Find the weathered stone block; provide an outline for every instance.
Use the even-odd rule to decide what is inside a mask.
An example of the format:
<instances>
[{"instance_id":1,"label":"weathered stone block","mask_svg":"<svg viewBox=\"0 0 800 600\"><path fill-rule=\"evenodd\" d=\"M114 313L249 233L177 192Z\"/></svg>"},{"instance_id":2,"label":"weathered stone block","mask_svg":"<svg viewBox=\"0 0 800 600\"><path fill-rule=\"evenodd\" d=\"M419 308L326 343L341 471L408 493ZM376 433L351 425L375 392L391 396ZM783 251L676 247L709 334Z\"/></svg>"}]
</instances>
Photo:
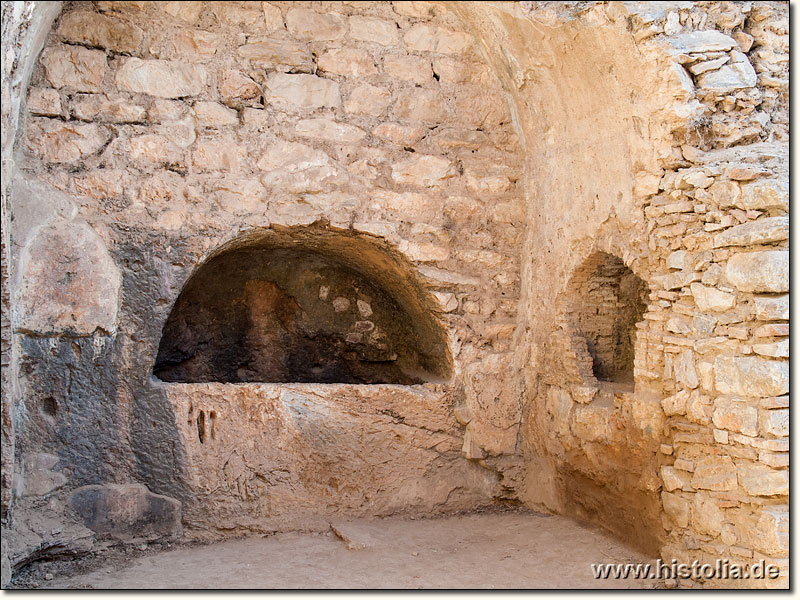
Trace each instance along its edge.
<instances>
[{"instance_id":1,"label":"weathered stone block","mask_svg":"<svg viewBox=\"0 0 800 600\"><path fill-rule=\"evenodd\" d=\"M310 9L300 8L291 8L288 12L286 18L286 26L291 34L303 39L318 41L340 40L346 32L346 24L343 18L336 14L322 14Z\"/></svg>"},{"instance_id":2,"label":"weathered stone block","mask_svg":"<svg viewBox=\"0 0 800 600\"><path fill-rule=\"evenodd\" d=\"M208 58L214 56L223 44L223 39L221 35L211 32L194 29L189 30L180 30L171 38L170 42L175 54L179 56L184 56L188 58Z\"/></svg>"},{"instance_id":3,"label":"weathered stone block","mask_svg":"<svg viewBox=\"0 0 800 600\"><path fill-rule=\"evenodd\" d=\"M789 250L769 250L735 254L729 259L725 271L726 279L739 290L747 292L771 292L778 293L789 292Z\"/></svg>"},{"instance_id":4,"label":"weathered stone block","mask_svg":"<svg viewBox=\"0 0 800 600\"><path fill-rule=\"evenodd\" d=\"M33 115L50 116L60 116L62 108L60 94L55 90L51 88L30 88L28 95L27 106L28 111Z\"/></svg>"},{"instance_id":5,"label":"weathered stone block","mask_svg":"<svg viewBox=\"0 0 800 600\"><path fill-rule=\"evenodd\" d=\"M351 16L349 19L349 34L352 39L356 40L376 43L381 45L388 46L395 44L398 40L398 29L394 23L371 17L357 16Z\"/></svg>"},{"instance_id":6,"label":"weathered stone block","mask_svg":"<svg viewBox=\"0 0 800 600\"><path fill-rule=\"evenodd\" d=\"M29 152L47 162L62 163L73 163L85 158L97 152L106 145L111 136L110 132L105 127L92 123L78 123L47 119L34 119L28 124L26 146Z\"/></svg>"},{"instance_id":7,"label":"weathered stone block","mask_svg":"<svg viewBox=\"0 0 800 600\"><path fill-rule=\"evenodd\" d=\"M377 69L370 54L363 50L351 48L331 49L318 58L318 66L321 71L333 73L350 77L363 77L376 73Z\"/></svg>"},{"instance_id":8,"label":"weathered stone block","mask_svg":"<svg viewBox=\"0 0 800 600\"><path fill-rule=\"evenodd\" d=\"M664 491L661 495L663 507L666 513L675 523L679 527L683 528L688 526L690 517L690 502L686 499L676 494Z\"/></svg>"},{"instance_id":9,"label":"weathered stone block","mask_svg":"<svg viewBox=\"0 0 800 600\"><path fill-rule=\"evenodd\" d=\"M701 53L721 51L727 51L737 47L736 41L731 37L715 30L706 30L687 33L668 38L669 43L680 53Z\"/></svg>"},{"instance_id":10,"label":"weathered stone block","mask_svg":"<svg viewBox=\"0 0 800 600\"><path fill-rule=\"evenodd\" d=\"M690 488L690 475L684 471L679 471L671 466L661 466L661 476L664 488L668 492L672 492L677 489Z\"/></svg>"},{"instance_id":11,"label":"weathered stone block","mask_svg":"<svg viewBox=\"0 0 800 600\"><path fill-rule=\"evenodd\" d=\"M260 66L269 68L286 67L309 73L313 72L313 58L307 46L301 43L285 40L264 39L253 41L240 47L237 52L241 56Z\"/></svg>"},{"instance_id":12,"label":"weathered stone block","mask_svg":"<svg viewBox=\"0 0 800 600\"><path fill-rule=\"evenodd\" d=\"M421 121L431 123L441 122L446 116L446 109L441 95L434 90L416 88L401 92L393 104L391 114L394 119L403 120Z\"/></svg>"},{"instance_id":13,"label":"weathered stone block","mask_svg":"<svg viewBox=\"0 0 800 600\"><path fill-rule=\"evenodd\" d=\"M756 436L758 433L758 412L756 407L751 405L744 401L720 398L714 402L714 406L713 421L715 426L721 429L738 432L751 436Z\"/></svg>"},{"instance_id":14,"label":"weathered stone block","mask_svg":"<svg viewBox=\"0 0 800 600\"><path fill-rule=\"evenodd\" d=\"M368 84L363 84L353 89L343 108L349 113L364 114L372 116L381 116L386 110L389 104L391 97L391 92L386 89Z\"/></svg>"},{"instance_id":15,"label":"weathered stone block","mask_svg":"<svg viewBox=\"0 0 800 600\"><path fill-rule=\"evenodd\" d=\"M48 48L43 51L40 62L44 67L46 78L54 88L70 88L80 92L98 92L103 91L102 83L107 70L107 64L105 52L98 50L92 50L79 46L61 46Z\"/></svg>"},{"instance_id":16,"label":"weathered stone block","mask_svg":"<svg viewBox=\"0 0 800 600\"><path fill-rule=\"evenodd\" d=\"M726 394L760 397L775 396L788 393L789 387L789 373L788 362L770 360L758 357L734 357L720 356L715 359L714 366L716 387L719 392Z\"/></svg>"},{"instance_id":17,"label":"weathered stone block","mask_svg":"<svg viewBox=\"0 0 800 600\"><path fill-rule=\"evenodd\" d=\"M192 152L192 164L201 172L223 171L232 174L242 173L248 163L248 153L245 147L232 139L226 138L221 139L213 138L205 138L197 141Z\"/></svg>"},{"instance_id":18,"label":"weathered stone block","mask_svg":"<svg viewBox=\"0 0 800 600\"><path fill-rule=\"evenodd\" d=\"M787 437L789 434L789 408L784 409L762 410L760 420L760 428L762 435L772 435L778 437Z\"/></svg>"},{"instance_id":19,"label":"weathered stone block","mask_svg":"<svg viewBox=\"0 0 800 600\"><path fill-rule=\"evenodd\" d=\"M710 287L705 286L699 283L692 283L690 287L693 296L699 308L704 311L712 311L721 312L732 309L736 303L736 299L735 295Z\"/></svg>"},{"instance_id":20,"label":"weathered stone block","mask_svg":"<svg viewBox=\"0 0 800 600\"><path fill-rule=\"evenodd\" d=\"M137 484L86 485L74 491L70 499L70 505L82 518L86 526L101 536L127 541L138 539L174 539L182 535L181 514L181 503L173 498L152 493L145 486Z\"/></svg>"},{"instance_id":21,"label":"weathered stone block","mask_svg":"<svg viewBox=\"0 0 800 600\"><path fill-rule=\"evenodd\" d=\"M716 500L706 493L696 493L693 498L692 517L692 526L694 530L702 534L714 536L718 536L721 532L725 520L724 515Z\"/></svg>"},{"instance_id":22,"label":"weathered stone block","mask_svg":"<svg viewBox=\"0 0 800 600\"><path fill-rule=\"evenodd\" d=\"M737 465L737 470L739 478L739 482L748 494L756 496L766 496L785 495L789 493L789 474L788 470L776 470L762 464L746 462L742 462Z\"/></svg>"},{"instance_id":23,"label":"weathered stone block","mask_svg":"<svg viewBox=\"0 0 800 600\"><path fill-rule=\"evenodd\" d=\"M312 75L300 74L275 74L267 81L267 87L269 91L268 102L308 109L339 106L341 102L339 87L338 83Z\"/></svg>"},{"instance_id":24,"label":"weathered stone block","mask_svg":"<svg viewBox=\"0 0 800 600\"><path fill-rule=\"evenodd\" d=\"M383 69L385 73L391 77L405 81L410 81L417 84L422 85L432 80L433 76L430 59L417 56L402 56L398 57L388 57L383 60Z\"/></svg>"},{"instance_id":25,"label":"weathered stone block","mask_svg":"<svg viewBox=\"0 0 800 600\"><path fill-rule=\"evenodd\" d=\"M228 69L223 69L218 75L218 89L222 102L227 105L234 108L239 108L243 106L259 106L262 95L262 91L259 85L254 81L239 71Z\"/></svg>"},{"instance_id":26,"label":"weathered stone block","mask_svg":"<svg viewBox=\"0 0 800 600\"><path fill-rule=\"evenodd\" d=\"M789 320L789 294L776 297L755 297L754 299L757 319L766 321L775 320Z\"/></svg>"},{"instance_id":27,"label":"weathered stone block","mask_svg":"<svg viewBox=\"0 0 800 600\"><path fill-rule=\"evenodd\" d=\"M759 210L780 209L788 211L789 207L789 190L788 181L775 179L761 180L754 182L741 185L742 194L741 198L733 203L734 206L746 210Z\"/></svg>"},{"instance_id":28,"label":"weathered stone block","mask_svg":"<svg viewBox=\"0 0 800 600\"><path fill-rule=\"evenodd\" d=\"M235 126L239 124L238 113L216 102L197 102L194 106L194 111L197 122L200 126L210 128L217 129L229 126Z\"/></svg>"},{"instance_id":29,"label":"weathered stone block","mask_svg":"<svg viewBox=\"0 0 800 600\"><path fill-rule=\"evenodd\" d=\"M698 88L704 91L711 91L719 93L731 93L741 89L750 88L755 86L757 82L757 77L755 71L752 66L748 61L744 61L725 65L716 70L707 71L699 76L696 81Z\"/></svg>"},{"instance_id":30,"label":"weathered stone block","mask_svg":"<svg viewBox=\"0 0 800 600\"><path fill-rule=\"evenodd\" d=\"M174 61L152 60L143 60L135 57L126 59L116 73L115 82L121 89L137 93L142 93L162 98L178 98L198 95L205 89L207 78L206 69L201 65Z\"/></svg>"},{"instance_id":31,"label":"weathered stone block","mask_svg":"<svg viewBox=\"0 0 800 600\"><path fill-rule=\"evenodd\" d=\"M128 157L136 164L144 168L156 168L167 165L174 165L182 163L183 159L183 153L181 149L163 136L155 134L145 134L130 139L127 144L128 152Z\"/></svg>"},{"instance_id":32,"label":"weathered stone block","mask_svg":"<svg viewBox=\"0 0 800 600\"><path fill-rule=\"evenodd\" d=\"M447 160L438 156L414 154L409 158L396 163L392 170L392 178L396 183L426 187L433 187L439 185L444 181L456 175L455 167Z\"/></svg>"},{"instance_id":33,"label":"weathered stone block","mask_svg":"<svg viewBox=\"0 0 800 600\"><path fill-rule=\"evenodd\" d=\"M94 12L80 10L65 14L62 18L57 33L69 42L105 48L116 52L131 53L137 50L143 38L143 31L135 25L112 17Z\"/></svg>"},{"instance_id":34,"label":"weathered stone block","mask_svg":"<svg viewBox=\"0 0 800 600\"><path fill-rule=\"evenodd\" d=\"M726 456L707 456L696 461L691 482L692 487L699 489L704 489L716 491L728 491L736 489L737 485L737 474L735 466L731 458Z\"/></svg>"},{"instance_id":35,"label":"weathered stone block","mask_svg":"<svg viewBox=\"0 0 800 600\"><path fill-rule=\"evenodd\" d=\"M730 246L746 246L764 244L786 240L789 236L789 216L785 217L776 217L764 218L730 228L715 236L713 242L715 248Z\"/></svg>"},{"instance_id":36,"label":"weathered stone block","mask_svg":"<svg viewBox=\"0 0 800 600\"><path fill-rule=\"evenodd\" d=\"M22 482L23 496L45 496L62 487L66 484L67 479L63 474L52 469L59 461L59 457L51 454L43 453L36 453L25 457L24 464L24 470Z\"/></svg>"},{"instance_id":37,"label":"weathered stone block","mask_svg":"<svg viewBox=\"0 0 800 600\"><path fill-rule=\"evenodd\" d=\"M68 333L74 335L90 335L98 328L110 333L115 332L121 280L120 272L97 233L85 222L60 220L42 226L24 249L20 258L21 281L15 295L16 330L48 335Z\"/></svg>"},{"instance_id":38,"label":"weathered stone block","mask_svg":"<svg viewBox=\"0 0 800 600\"><path fill-rule=\"evenodd\" d=\"M104 121L114 123L140 123L146 120L146 109L142 106L133 102L125 95L119 94L115 95L79 94L73 98L72 112L75 117L84 120Z\"/></svg>"},{"instance_id":39,"label":"weathered stone block","mask_svg":"<svg viewBox=\"0 0 800 600\"><path fill-rule=\"evenodd\" d=\"M366 132L356 126L337 122L330 119L320 118L308 119L298 121L295 127L295 132L301 136L322 139L337 143L355 143L361 140L366 136Z\"/></svg>"}]
</instances>

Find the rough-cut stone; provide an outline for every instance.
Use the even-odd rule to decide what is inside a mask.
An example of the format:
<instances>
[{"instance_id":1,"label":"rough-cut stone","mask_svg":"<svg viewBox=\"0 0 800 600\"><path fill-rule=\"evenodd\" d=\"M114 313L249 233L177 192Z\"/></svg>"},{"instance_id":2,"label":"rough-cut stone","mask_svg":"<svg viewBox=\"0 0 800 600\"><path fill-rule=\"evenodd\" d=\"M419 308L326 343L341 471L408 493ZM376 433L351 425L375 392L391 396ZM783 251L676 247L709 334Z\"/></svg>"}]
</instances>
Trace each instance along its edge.
<instances>
[{"instance_id":1,"label":"rough-cut stone","mask_svg":"<svg viewBox=\"0 0 800 600\"><path fill-rule=\"evenodd\" d=\"M727 430L742 433L749 436L754 436L758 435L758 412L756 408L745 401L721 398L714 402L713 422L716 427Z\"/></svg>"},{"instance_id":2,"label":"rough-cut stone","mask_svg":"<svg viewBox=\"0 0 800 600\"><path fill-rule=\"evenodd\" d=\"M688 486L690 478L688 474L684 471L679 471L671 466L661 466L661 476L664 488L668 492L672 492L677 489L682 489Z\"/></svg>"},{"instance_id":3,"label":"rough-cut stone","mask_svg":"<svg viewBox=\"0 0 800 600\"><path fill-rule=\"evenodd\" d=\"M388 122L383 122L372 130L371 134L376 137L389 141L400 146L409 146L414 144L420 140L426 132L426 128L422 126L406 125L398 123Z\"/></svg>"},{"instance_id":4,"label":"rough-cut stone","mask_svg":"<svg viewBox=\"0 0 800 600\"><path fill-rule=\"evenodd\" d=\"M694 495L692 510L692 523L694 530L702 534L714 536L718 536L721 532L725 520L724 515L717 502L714 498L705 493L698 493Z\"/></svg>"},{"instance_id":5,"label":"rough-cut stone","mask_svg":"<svg viewBox=\"0 0 800 600\"><path fill-rule=\"evenodd\" d=\"M92 335L98 328L110 333L116 332L121 273L97 233L85 222L57 220L40 228L24 250L20 262L22 278L15 297L15 326L18 330L40 334Z\"/></svg>"},{"instance_id":6,"label":"rough-cut stone","mask_svg":"<svg viewBox=\"0 0 800 600\"><path fill-rule=\"evenodd\" d=\"M116 123L140 123L145 121L147 113L145 107L133 102L124 95L77 94L73 99L72 114L77 118L88 121L92 120Z\"/></svg>"},{"instance_id":7,"label":"rough-cut stone","mask_svg":"<svg viewBox=\"0 0 800 600\"><path fill-rule=\"evenodd\" d=\"M282 67L290 68L309 73L313 71L313 61L311 53L305 44L283 40L263 39L264 40L253 41L240 47L237 52L241 56L260 66L269 68Z\"/></svg>"},{"instance_id":8,"label":"rough-cut stone","mask_svg":"<svg viewBox=\"0 0 800 600\"><path fill-rule=\"evenodd\" d=\"M320 56L317 62L319 69L324 72L328 72L349 77L363 77L371 75L377 72L373 59L369 53L363 50L348 48L331 49Z\"/></svg>"},{"instance_id":9,"label":"rough-cut stone","mask_svg":"<svg viewBox=\"0 0 800 600\"><path fill-rule=\"evenodd\" d=\"M382 115L388 106L391 98L391 93L386 89L368 84L362 84L353 90L344 105L345 110L350 113L365 114L376 117Z\"/></svg>"},{"instance_id":10,"label":"rough-cut stone","mask_svg":"<svg viewBox=\"0 0 800 600\"><path fill-rule=\"evenodd\" d=\"M434 52L443 54L460 55L465 53L471 46L473 41L471 36L463 32L452 31L439 27L422 24L417 24L410 28L404 36L403 39L409 49L418 52Z\"/></svg>"},{"instance_id":11,"label":"rough-cut stone","mask_svg":"<svg viewBox=\"0 0 800 600\"><path fill-rule=\"evenodd\" d=\"M276 141L267 148L264 154L257 163L257 167L265 172L261 182L268 186L275 186L295 192L316 192L320 191L336 178L337 172L328 155L321 151L302 144L280 141Z\"/></svg>"},{"instance_id":12,"label":"rough-cut stone","mask_svg":"<svg viewBox=\"0 0 800 600\"><path fill-rule=\"evenodd\" d=\"M665 513L670 516L678 527L687 527L689 522L690 514L690 502L686 499L676 494L664 491L661 495Z\"/></svg>"},{"instance_id":13,"label":"rough-cut stone","mask_svg":"<svg viewBox=\"0 0 800 600\"><path fill-rule=\"evenodd\" d=\"M167 165L175 165L181 163L183 159L183 154L181 149L165 137L157 134L146 134L129 139L128 146L128 155L133 162L145 168L155 168Z\"/></svg>"},{"instance_id":14,"label":"rough-cut stone","mask_svg":"<svg viewBox=\"0 0 800 600\"><path fill-rule=\"evenodd\" d=\"M408 120L434 123L444 120L446 111L441 95L434 90L415 88L400 93L393 104L391 113L393 118L399 120Z\"/></svg>"},{"instance_id":15,"label":"rough-cut stone","mask_svg":"<svg viewBox=\"0 0 800 600\"><path fill-rule=\"evenodd\" d=\"M694 353L690 348L682 352L675 363L674 367L676 380L691 389L697 388L699 384L699 380L697 374L694 359Z\"/></svg>"},{"instance_id":16,"label":"rough-cut stone","mask_svg":"<svg viewBox=\"0 0 800 600\"><path fill-rule=\"evenodd\" d=\"M205 127L217 129L228 126L233 126L238 125L239 121L237 112L215 102L197 102L194 106L194 111L197 122L201 127Z\"/></svg>"},{"instance_id":17,"label":"rough-cut stone","mask_svg":"<svg viewBox=\"0 0 800 600\"><path fill-rule=\"evenodd\" d=\"M766 321L775 320L789 320L789 294L784 295L775 297L764 297L756 296L754 299L757 319Z\"/></svg>"},{"instance_id":18,"label":"rough-cut stone","mask_svg":"<svg viewBox=\"0 0 800 600\"><path fill-rule=\"evenodd\" d=\"M256 106L260 104L262 93L260 86L253 80L237 70L225 69L218 74L218 82L217 86L222 102L227 105L234 108L239 108L243 106Z\"/></svg>"},{"instance_id":19,"label":"rough-cut stone","mask_svg":"<svg viewBox=\"0 0 800 600\"><path fill-rule=\"evenodd\" d=\"M736 489L737 485L737 477L735 465L730 457L724 456L708 456L700 459L696 462L694 471L691 482L692 487L699 489L705 489L715 491L727 491Z\"/></svg>"},{"instance_id":20,"label":"rough-cut stone","mask_svg":"<svg viewBox=\"0 0 800 600\"><path fill-rule=\"evenodd\" d=\"M204 2L193 0L178 0L176 1L170 1L162 3L161 7L163 11L172 16L182 20L190 24L196 24L203 9Z\"/></svg>"},{"instance_id":21,"label":"rough-cut stone","mask_svg":"<svg viewBox=\"0 0 800 600\"><path fill-rule=\"evenodd\" d=\"M133 57L125 60L117 72L115 78L116 84L122 89L137 93L142 93L162 98L177 98L199 95L206 85L207 75L205 66L174 61L152 60L144 60Z\"/></svg>"},{"instance_id":22,"label":"rough-cut stone","mask_svg":"<svg viewBox=\"0 0 800 600\"><path fill-rule=\"evenodd\" d=\"M741 185L741 197L733 201L733 205L744 210L758 210L781 209L788 212L789 206L789 188L788 181L774 179L770 180L763 180Z\"/></svg>"},{"instance_id":23,"label":"rough-cut stone","mask_svg":"<svg viewBox=\"0 0 800 600\"><path fill-rule=\"evenodd\" d=\"M300 8L291 8L288 12L286 18L286 25L289 32L300 38L309 40L320 41L338 40L344 36L346 31L346 23L342 17L334 13L322 14L310 9Z\"/></svg>"},{"instance_id":24,"label":"rough-cut stone","mask_svg":"<svg viewBox=\"0 0 800 600\"><path fill-rule=\"evenodd\" d=\"M759 424L762 435L770 435L780 437L785 437L789 435L789 412L788 408L780 408L782 409L762 410Z\"/></svg>"},{"instance_id":25,"label":"rough-cut stone","mask_svg":"<svg viewBox=\"0 0 800 600\"><path fill-rule=\"evenodd\" d=\"M29 152L48 162L61 163L73 163L85 158L97 152L106 145L112 135L105 127L92 123L85 123L65 122L58 120L38 119L31 121L28 127L26 148Z\"/></svg>"},{"instance_id":26,"label":"rough-cut stone","mask_svg":"<svg viewBox=\"0 0 800 600\"><path fill-rule=\"evenodd\" d=\"M712 287L708 287L698 283L692 283L690 287L692 294L699 309L703 311L712 311L721 312L729 310L735 306L736 302L736 298L734 294L727 293Z\"/></svg>"},{"instance_id":27,"label":"rough-cut stone","mask_svg":"<svg viewBox=\"0 0 800 600\"><path fill-rule=\"evenodd\" d=\"M757 220L730 228L715 236L713 242L715 248L730 246L748 246L782 241L789 238L789 217L772 217Z\"/></svg>"},{"instance_id":28,"label":"rough-cut stone","mask_svg":"<svg viewBox=\"0 0 800 600\"><path fill-rule=\"evenodd\" d=\"M266 31L269 33L282 29L284 27L284 23L280 8L267 2L261 2Z\"/></svg>"},{"instance_id":29,"label":"rough-cut stone","mask_svg":"<svg viewBox=\"0 0 800 600\"><path fill-rule=\"evenodd\" d=\"M392 77L405 81L410 81L421 86L433 79L433 73L430 60L426 58L417 56L402 56L400 57L388 57L383 60L383 69L385 73Z\"/></svg>"},{"instance_id":30,"label":"rough-cut stone","mask_svg":"<svg viewBox=\"0 0 800 600\"><path fill-rule=\"evenodd\" d=\"M789 373L788 362L770 360L758 357L734 357L720 356L715 359L714 366L716 389L722 393L747 396L764 397L776 396L787 393L789 389Z\"/></svg>"},{"instance_id":31,"label":"rough-cut stone","mask_svg":"<svg viewBox=\"0 0 800 600\"><path fill-rule=\"evenodd\" d=\"M349 34L352 39L362 41L371 42L386 46L392 45L397 42L399 37L398 33L399 31L395 24L385 20L370 17L358 16L351 16L349 19Z\"/></svg>"},{"instance_id":32,"label":"rough-cut stone","mask_svg":"<svg viewBox=\"0 0 800 600\"><path fill-rule=\"evenodd\" d=\"M752 347L754 353L762 356L766 356L776 358L789 358L789 350L790 352L789 339L778 342L758 344L753 344Z\"/></svg>"},{"instance_id":33,"label":"rough-cut stone","mask_svg":"<svg viewBox=\"0 0 800 600\"><path fill-rule=\"evenodd\" d=\"M106 54L101 50L92 50L79 46L61 46L46 49L39 60L44 67L46 78L53 87L73 89L78 92L98 92L103 91L103 82L107 69Z\"/></svg>"},{"instance_id":34,"label":"rough-cut stone","mask_svg":"<svg viewBox=\"0 0 800 600\"><path fill-rule=\"evenodd\" d=\"M745 292L762 292L783 293L789 291L789 252L785 250L769 250L735 254L729 260L725 269L725 275L728 281L738 289Z\"/></svg>"},{"instance_id":35,"label":"rough-cut stone","mask_svg":"<svg viewBox=\"0 0 800 600\"><path fill-rule=\"evenodd\" d=\"M65 14L56 32L69 42L105 48L116 52L127 53L132 53L137 50L143 38L143 32L139 27L119 19L89 11L76 11Z\"/></svg>"},{"instance_id":36,"label":"rough-cut stone","mask_svg":"<svg viewBox=\"0 0 800 600\"><path fill-rule=\"evenodd\" d=\"M354 143L359 141L366 136L366 132L356 126L343 123L339 123L330 119L318 118L298 121L295 127L295 132L299 135L305 137L317 138L339 143Z\"/></svg>"},{"instance_id":37,"label":"rough-cut stone","mask_svg":"<svg viewBox=\"0 0 800 600\"><path fill-rule=\"evenodd\" d=\"M262 214L265 207L266 195L265 189L259 181L254 179L243 179L239 177L224 177L215 182L213 188L214 196L218 204L225 210L235 215Z\"/></svg>"},{"instance_id":38,"label":"rough-cut stone","mask_svg":"<svg viewBox=\"0 0 800 600\"><path fill-rule=\"evenodd\" d=\"M737 465L737 469L740 485L744 488L747 493L756 496L766 496L785 495L789 493L789 472L786 470L776 470L761 464L746 462L742 462Z\"/></svg>"},{"instance_id":39,"label":"rough-cut stone","mask_svg":"<svg viewBox=\"0 0 800 600\"><path fill-rule=\"evenodd\" d=\"M444 181L455 176L456 172L454 166L446 159L435 156L414 154L409 158L395 164L392 170L392 178L396 183L426 187L431 187L439 185Z\"/></svg>"},{"instance_id":40,"label":"rough-cut stone","mask_svg":"<svg viewBox=\"0 0 800 600\"><path fill-rule=\"evenodd\" d=\"M194 30L182 30L175 34L170 41L172 48L176 55L183 56L190 58L205 58L214 56L223 44L223 38L218 34L206 31L193 29Z\"/></svg>"},{"instance_id":41,"label":"rough-cut stone","mask_svg":"<svg viewBox=\"0 0 800 600\"><path fill-rule=\"evenodd\" d=\"M668 38L669 43L680 53L701 53L721 51L727 51L737 46L736 41L731 37L715 30L706 30L687 33Z\"/></svg>"},{"instance_id":42,"label":"rough-cut stone","mask_svg":"<svg viewBox=\"0 0 800 600\"><path fill-rule=\"evenodd\" d=\"M31 88L29 91L27 106L29 112L34 115L49 116L60 116L62 111L60 94L55 90L51 88Z\"/></svg>"},{"instance_id":43,"label":"rough-cut stone","mask_svg":"<svg viewBox=\"0 0 800 600\"><path fill-rule=\"evenodd\" d=\"M107 484L83 486L74 491L70 498L70 505L83 520L85 525L101 536L126 541L141 539L151 540L160 539L174 539L182 535L181 512L181 503L173 498L150 492L145 486L137 484Z\"/></svg>"},{"instance_id":44,"label":"rough-cut stone","mask_svg":"<svg viewBox=\"0 0 800 600\"><path fill-rule=\"evenodd\" d=\"M326 107L338 107L341 102L339 87L338 83L312 75L300 74L275 74L266 82L269 93L267 100L271 103L294 106L306 109Z\"/></svg>"},{"instance_id":45,"label":"rough-cut stone","mask_svg":"<svg viewBox=\"0 0 800 600\"><path fill-rule=\"evenodd\" d=\"M755 71L750 63L746 61L725 65L718 69L705 72L697 78L697 84L700 89L704 91L711 91L719 93L730 93L742 89L754 87L757 82L757 77Z\"/></svg>"},{"instance_id":46,"label":"rough-cut stone","mask_svg":"<svg viewBox=\"0 0 800 600\"><path fill-rule=\"evenodd\" d=\"M249 162L246 148L231 139L209 138L211 139L199 139L194 146L192 154L192 162L196 169L202 172L222 171L234 174L241 173Z\"/></svg>"}]
</instances>

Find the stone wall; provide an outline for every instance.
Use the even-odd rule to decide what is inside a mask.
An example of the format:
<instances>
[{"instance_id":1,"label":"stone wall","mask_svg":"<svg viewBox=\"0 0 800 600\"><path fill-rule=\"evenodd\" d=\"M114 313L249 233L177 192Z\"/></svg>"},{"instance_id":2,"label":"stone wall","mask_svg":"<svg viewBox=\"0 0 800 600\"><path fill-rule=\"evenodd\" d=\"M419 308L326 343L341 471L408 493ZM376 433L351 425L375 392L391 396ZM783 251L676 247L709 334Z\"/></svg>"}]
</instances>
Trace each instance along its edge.
<instances>
[{"instance_id":1,"label":"stone wall","mask_svg":"<svg viewBox=\"0 0 800 600\"><path fill-rule=\"evenodd\" d=\"M188 536L312 525L327 514L446 510L502 500L591 519L654 554L686 561L772 562L782 566L781 586L788 578L788 11L786 3L314 2L79 2L66 4L33 71L15 163L4 138L4 203L4 285L4 355L17 353L11 410L4 399L3 448L16 439L15 511L38 510L83 484L138 482L182 501ZM168 384L150 378L164 322L186 281L219 247L253 230L309 225L371 236L409 264L403 275L427 293L453 356L453 377L448 383L402 386ZM600 326L576 314L584 271L597 256L613 256L649 289L643 317L635 323L633 386L606 385L595 378L585 329ZM40 2L21 22L42 39L51 27Z\"/></svg>"}]
</instances>

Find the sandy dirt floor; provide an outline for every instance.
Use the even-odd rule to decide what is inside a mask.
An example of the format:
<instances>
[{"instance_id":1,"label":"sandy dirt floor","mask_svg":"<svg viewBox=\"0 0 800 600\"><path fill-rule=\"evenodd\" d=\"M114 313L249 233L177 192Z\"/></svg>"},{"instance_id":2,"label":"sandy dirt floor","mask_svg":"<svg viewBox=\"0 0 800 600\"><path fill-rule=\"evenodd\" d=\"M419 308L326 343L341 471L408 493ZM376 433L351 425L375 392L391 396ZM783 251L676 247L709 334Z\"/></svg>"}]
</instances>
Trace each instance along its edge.
<instances>
[{"instance_id":1,"label":"sandy dirt floor","mask_svg":"<svg viewBox=\"0 0 800 600\"><path fill-rule=\"evenodd\" d=\"M19 578L19 587L54 588L238 588L321 589L325 588L436 589L469 588L496 589L569 588L645 588L662 587L657 580L598 580L593 577L590 564L602 562L654 562L653 558L636 552L597 529L563 517L516 511L414 519L397 517L333 522L331 531L312 533L282 533L264 537L250 537L203 545L191 545L159 550L141 547L135 556L98 557L81 561L81 567L43 562Z\"/></svg>"}]
</instances>

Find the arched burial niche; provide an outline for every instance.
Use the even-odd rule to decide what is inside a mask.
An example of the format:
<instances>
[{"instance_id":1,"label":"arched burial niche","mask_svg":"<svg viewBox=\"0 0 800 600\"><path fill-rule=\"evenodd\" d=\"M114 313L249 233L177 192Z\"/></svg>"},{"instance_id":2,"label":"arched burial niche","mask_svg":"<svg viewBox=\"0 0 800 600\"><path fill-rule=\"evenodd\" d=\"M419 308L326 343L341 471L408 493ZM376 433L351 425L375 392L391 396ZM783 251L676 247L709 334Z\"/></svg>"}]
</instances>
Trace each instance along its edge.
<instances>
[{"instance_id":1,"label":"arched burial niche","mask_svg":"<svg viewBox=\"0 0 800 600\"><path fill-rule=\"evenodd\" d=\"M378 383L412 384L450 379L451 360L444 333L436 317L436 302L417 280L411 263L373 236L316 224L305 227L273 228L248 234L220 248L194 272L183 288L165 324L153 371L157 377L166 382L272 382L373 384Z\"/></svg>"},{"instance_id":2,"label":"arched burial niche","mask_svg":"<svg viewBox=\"0 0 800 600\"><path fill-rule=\"evenodd\" d=\"M603 252L599 252L589 257L574 274L569 286L567 316L578 342L585 342L585 351L581 346L577 353L580 361L584 363L578 367L588 378L589 374L600 382L607 382L632 387L634 380L634 360L637 323L642 320L647 304L649 290L645 282L631 271L619 257Z\"/></svg>"}]
</instances>

